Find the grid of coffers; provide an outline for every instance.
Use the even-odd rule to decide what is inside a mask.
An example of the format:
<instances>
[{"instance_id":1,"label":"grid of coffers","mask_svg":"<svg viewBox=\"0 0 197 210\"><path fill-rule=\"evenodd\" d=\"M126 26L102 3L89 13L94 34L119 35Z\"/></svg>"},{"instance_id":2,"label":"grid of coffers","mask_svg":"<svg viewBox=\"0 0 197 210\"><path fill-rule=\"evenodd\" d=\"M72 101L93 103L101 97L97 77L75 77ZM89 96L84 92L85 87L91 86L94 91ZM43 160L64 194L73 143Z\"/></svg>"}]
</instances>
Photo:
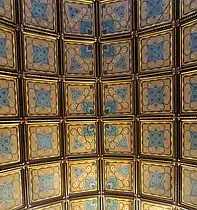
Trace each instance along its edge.
<instances>
[{"instance_id":1,"label":"grid of coffers","mask_svg":"<svg viewBox=\"0 0 197 210\"><path fill-rule=\"evenodd\" d=\"M197 5L196 1L146 0L85 1L57 0L25 0L21 1L5 0L0 2L0 118L0 209L48 209L52 210L70 209L74 210L105 209L160 209L164 210L197 208L197 171L196 167L197 149L197 122L195 116L197 109L197 75L195 67L197 60L197 25L195 13Z\"/></svg>"}]
</instances>

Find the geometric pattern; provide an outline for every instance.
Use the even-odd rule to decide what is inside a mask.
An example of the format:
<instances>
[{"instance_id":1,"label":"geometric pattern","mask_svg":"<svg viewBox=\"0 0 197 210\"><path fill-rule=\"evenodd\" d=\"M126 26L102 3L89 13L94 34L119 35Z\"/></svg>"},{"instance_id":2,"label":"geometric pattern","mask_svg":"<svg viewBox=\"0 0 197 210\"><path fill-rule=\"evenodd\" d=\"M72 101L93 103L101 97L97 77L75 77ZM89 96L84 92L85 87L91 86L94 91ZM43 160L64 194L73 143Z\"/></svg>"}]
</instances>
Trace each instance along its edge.
<instances>
[{"instance_id":1,"label":"geometric pattern","mask_svg":"<svg viewBox=\"0 0 197 210\"><path fill-rule=\"evenodd\" d=\"M90 83L85 82L87 83L69 83L65 84L66 100L67 102L66 107L66 111L67 115L76 116L91 116L95 115L95 91L96 87L94 83Z\"/></svg>"},{"instance_id":2,"label":"geometric pattern","mask_svg":"<svg viewBox=\"0 0 197 210\"><path fill-rule=\"evenodd\" d=\"M37 73L52 74L57 74L57 50L56 41L53 37L51 38L39 36L38 38L33 34L25 34L24 39L24 48L26 60L25 67L26 65L26 71L29 72Z\"/></svg>"},{"instance_id":3,"label":"geometric pattern","mask_svg":"<svg viewBox=\"0 0 197 210\"><path fill-rule=\"evenodd\" d=\"M0 172L0 201L1 209L4 210L8 209L8 208L12 209L14 208L21 207L23 203L22 195L21 178L21 170L19 169L15 169L17 170L7 171L8 172L4 171Z\"/></svg>"},{"instance_id":4,"label":"geometric pattern","mask_svg":"<svg viewBox=\"0 0 197 210\"><path fill-rule=\"evenodd\" d=\"M132 154L134 149L134 126L133 122L122 122L104 121L104 152L107 154Z\"/></svg>"},{"instance_id":5,"label":"geometric pattern","mask_svg":"<svg viewBox=\"0 0 197 210\"><path fill-rule=\"evenodd\" d=\"M92 3L93 2L83 2L75 3L69 0L64 0L63 3L64 14L63 18L64 24L64 32L67 34L83 36L90 37L94 36L94 7Z\"/></svg>"},{"instance_id":6,"label":"geometric pattern","mask_svg":"<svg viewBox=\"0 0 197 210\"><path fill-rule=\"evenodd\" d=\"M116 82L105 82L102 84L103 94L103 115L113 116L120 115L131 115L133 106L132 105L132 98L133 90L132 92L133 87L132 82L123 81L120 81Z\"/></svg>"},{"instance_id":7,"label":"geometric pattern","mask_svg":"<svg viewBox=\"0 0 197 210\"><path fill-rule=\"evenodd\" d=\"M91 76L91 77L95 75L95 65L94 56L95 50L94 43L88 43L88 44L84 42L79 43L71 42L65 42L65 66L66 74L69 76Z\"/></svg>"},{"instance_id":8,"label":"geometric pattern","mask_svg":"<svg viewBox=\"0 0 197 210\"><path fill-rule=\"evenodd\" d=\"M139 48L140 53L139 66L139 72L142 73L153 71L155 72L158 71L164 71L172 69L173 65L173 56L174 52L173 45L172 40L173 42L173 35L172 31L162 31L162 32L154 34L149 34L145 36L140 37L139 40Z\"/></svg>"},{"instance_id":9,"label":"geometric pattern","mask_svg":"<svg viewBox=\"0 0 197 210\"><path fill-rule=\"evenodd\" d=\"M140 130L141 136L141 154L146 155L157 156L161 156L172 157L173 153L173 125L171 121L146 121L142 121L140 122L141 126L141 132Z\"/></svg>"},{"instance_id":10,"label":"geometric pattern","mask_svg":"<svg viewBox=\"0 0 197 210\"><path fill-rule=\"evenodd\" d=\"M13 77L5 76L6 75L1 75L0 78L0 117L13 117L18 115L18 82L17 78Z\"/></svg>"},{"instance_id":11,"label":"geometric pattern","mask_svg":"<svg viewBox=\"0 0 197 210\"><path fill-rule=\"evenodd\" d=\"M16 66L16 46L15 39L16 39L15 35L15 31L12 29L8 28L4 28L3 25L0 25L0 68L11 69L12 71L15 70Z\"/></svg>"},{"instance_id":12,"label":"geometric pattern","mask_svg":"<svg viewBox=\"0 0 197 210\"><path fill-rule=\"evenodd\" d=\"M50 116L57 116L58 114L58 82L53 80L37 80L27 79L26 82L26 89L27 105L26 109L27 115L32 116L41 116L45 115Z\"/></svg>"},{"instance_id":13,"label":"geometric pattern","mask_svg":"<svg viewBox=\"0 0 197 210\"><path fill-rule=\"evenodd\" d=\"M197 0L178 1L162 0L107 0L97 1L89 0L83 1L63 0L25 0L21 1L7 0L0 0L0 209L70 210L184 210L197 208L197 172L196 168L197 160L197 69L197 23L196 18Z\"/></svg>"},{"instance_id":14,"label":"geometric pattern","mask_svg":"<svg viewBox=\"0 0 197 210\"><path fill-rule=\"evenodd\" d=\"M168 114L172 112L173 105L172 94L173 96L172 89L173 91L172 84L172 78L170 77L155 77L153 78L145 79L141 79L140 82L140 113L143 114L160 114L160 113L164 114Z\"/></svg>"},{"instance_id":15,"label":"geometric pattern","mask_svg":"<svg viewBox=\"0 0 197 210\"><path fill-rule=\"evenodd\" d=\"M29 149L29 158L30 160L44 158L56 157L60 155L60 151L59 134L59 124L53 122L49 123L45 123L41 122L39 123L28 123L27 128L28 139Z\"/></svg>"},{"instance_id":16,"label":"geometric pattern","mask_svg":"<svg viewBox=\"0 0 197 210\"><path fill-rule=\"evenodd\" d=\"M106 159L104 162L104 171L105 169L104 177L105 185L104 183L104 188L105 190L111 192L109 191L116 192L120 191L127 192L133 192L134 180L133 181L134 171L134 165L133 161L125 161L109 159Z\"/></svg>"},{"instance_id":17,"label":"geometric pattern","mask_svg":"<svg viewBox=\"0 0 197 210\"><path fill-rule=\"evenodd\" d=\"M182 166L182 174L181 172L182 178L182 196L181 200L183 204L187 205L194 208L197 208L197 173L196 167L184 166Z\"/></svg>"},{"instance_id":18,"label":"geometric pattern","mask_svg":"<svg viewBox=\"0 0 197 210\"><path fill-rule=\"evenodd\" d=\"M95 210L99 210L100 208L99 209L99 204L98 200L99 201L97 197L91 197L91 198L76 200L78 199L74 200L71 200L69 204L69 208L68 208L69 210L76 209L83 209L87 210L90 209Z\"/></svg>"},{"instance_id":19,"label":"geometric pattern","mask_svg":"<svg viewBox=\"0 0 197 210\"><path fill-rule=\"evenodd\" d=\"M20 161L20 151L19 132L19 124L17 123L15 124L5 124L7 125L0 124L0 166L6 164L16 163Z\"/></svg>"},{"instance_id":20,"label":"geometric pattern","mask_svg":"<svg viewBox=\"0 0 197 210\"><path fill-rule=\"evenodd\" d=\"M175 199L174 198L174 184L173 186L174 178L174 169L172 164L170 163L163 163L155 162L141 161L141 180L142 186L141 193L145 195L150 195L152 196L165 198L171 200Z\"/></svg>"},{"instance_id":21,"label":"geometric pattern","mask_svg":"<svg viewBox=\"0 0 197 210\"><path fill-rule=\"evenodd\" d=\"M132 12L130 2L129 0L120 1L116 0L117 1L109 2L104 2L100 4L100 8L99 8L101 12L100 11L101 16L100 20L101 32L102 36L113 35L118 34L125 33L130 31L132 26L131 27Z\"/></svg>"},{"instance_id":22,"label":"geometric pattern","mask_svg":"<svg viewBox=\"0 0 197 210\"><path fill-rule=\"evenodd\" d=\"M43 30L47 30L54 31L56 30L56 13L57 9L56 6L56 2L52 0L41 1L37 0L25 0L23 7L23 12L24 22L27 26L35 28L39 28Z\"/></svg>"},{"instance_id":23,"label":"geometric pattern","mask_svg":"<svg viewBox=\"0 0 197 210\"><path fill-rule=\"evenodd\" d=\"M181 49L183 53L181 53L181 66L189 66L194 65L197 61L197 22L195 21L193 22L186 24L188 25L183 25L181 28Z\"/></svg>"},{"instance_id":24,"label":"geometric pattern","mask_svg":"<svg viewBox=\"0 0 197 210\"><path fill-rule=\"evenodd\" d=\"M185 73L181 74L181 86L182 98L181 103L182 101L182 111L183 113L196 112L197 110L197 90L196 92L197 84L197 75L194 71L194 73L190 72L192 73Z\"/></svg>"},{"instance_id":25,"label":"geometric pattern","mask_svg":"<svg viewBox=\"0 0 197 210\"><path fill-rule=\"evenodd\" d=\"M54 163L52 164L38 165L29 167L29 172L30 192L30 202L34 202L55 197L61 196L62 191L61 188L61 174L60 163Z\"/></svg>"},{"instance_id":26,"label":"geometric pattern","mask_svg":"<svg viewBox=\"0 0 197 210\"><path fill-rule=\"evenodd\" d=\"M89 122L91 121L85 122L73 122L69 121L71 122L66 123L66 128L65 126L67 133L67 153L70 155L75 155L73 156L84 154L95 154L97 151L97 142L96 138L97 134L97 126L95 122Z\"/></svg>"},{"instance_id":27,"label":"geometric pattern","mask_svg":"<svg viewBox=\"0 0 197 210\"><path fill-rule=\"evenodd\" d=\"M138 26L140 29L143 28L151 27L160 25L168 23L172 21L172 15L173 5L172 1L168 0L160 0L156 1L152 0L148 0L142 1L144 0L139 0L138 3L138 7L139 17L138 22L139 26ZM161 17L162 14L162 19Z\"/></svg>"},{"instance_id":28,"label":"geometric pattern","mask_svg":"<svg viewBox=\"0 0 197 210\"><path fill-rule=\"evenodd\" d=\"M130 41L124 42L126 41L121 41L117 42L112 42L108 43L104 42L102 45L102 73L104 76L107 75L119 75L130 74L132 69L131 58L131 45Z\"/></svg>"},{"instance_id":29,"label":"geometric pattern","mask_svg":"<svg viewBox=\"0 0 197 210\"><path fill-rule=\"evenodd\" d=\"M98 174L97 164L97 160L91 159L93 160L87 160L69 161L68 166L68 176L69 174L68 184L69 194L73 194L85 192L93 192L97 191L98 187L99 187L98 184L97 178L99 173Z\"/></svg>"}]
</instances>

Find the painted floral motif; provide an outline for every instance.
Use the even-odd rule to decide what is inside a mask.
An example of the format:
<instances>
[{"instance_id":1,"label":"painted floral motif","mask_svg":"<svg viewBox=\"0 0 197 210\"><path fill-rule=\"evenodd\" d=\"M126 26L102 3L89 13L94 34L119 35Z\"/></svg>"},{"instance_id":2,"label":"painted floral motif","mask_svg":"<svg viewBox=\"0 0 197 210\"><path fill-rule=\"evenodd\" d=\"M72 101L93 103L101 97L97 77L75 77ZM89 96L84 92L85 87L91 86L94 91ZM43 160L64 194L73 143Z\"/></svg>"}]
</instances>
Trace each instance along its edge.
<instances>
[{"instance_id":1,"label":"painted floral motif","mask_svg":"<svg viewBox=\"0 0 197 210\"><path fill-rule=\"evenodd\" d=\"M23 16L24 14L24 21L26 25L30 26L36 28L34 27L50 30L55 31L56 27L56 6L55 1L51 0L25 0L24 11Z\"/></svg>"},{"instance_id":2,"label":"painted floral motif","mask_svg":"<svg viewBox=\"0 0 197 210\"><path fill-rule=\"evenodd\" d=\"M133 113L132 112L132 104L131 100L132 92L132 84L130 83L123 83L119 82L121 83L113 83L103 84L104 92L104 101L103 106L105 116L106 115L110 115L125 114L125 115Z\"/></svg>"},{"instance_id":3,"label":"painted floral motif","mask_svg":"<svg viewBox=\"0 0 197 210\"><path fill-rule=\"evenodd\" d=\"M173 127L172 122L143 122L142 120L141 125L141 135L142 133L141 139L142 143L141 144L141 153L147 155L157 155L162 156L160 155L169 156L167 157L172 156L173 152L173 139L172 141L173 136L172 131L173 133Z\"/></svg>"},{"instance_id":4,"label":"painted floral motif","mask_svg":"<svg viewBox=\"0 0 197 210\"><path fill-rule=\"evenodd\" d=\"M41 126L41 124L31 123L33 124L28 124L28 130L29 150L29 159L47 158L51 157L55 157L60 155L59 136L59 124L57 123L52 123L44 124L43 122Z\"/></svg>"},{"instance_id":5,"label":"painted floral motif","mask_svg":"<svg viewBox=\"0 0 197 210\"><path fill-rule=\"evenodd\" d=\"M0 175L0 205L2 210L7 210L9 207L9 209L18 208L22 206L22 187L21 178L21 174L20 170L13 170L11 171L5 172L1 172Z\"/></svg>"},{"instance_id":6,"label":"painted floral motif","mask_svg":"<svg viewBox=\"0 0 197 210\"><path fill-rule=\"evenodd\" d=\"M169 205L165 204L166 205L161 205L159 202L158 204L154 202L155 203L145 201L141 201L141 209L144 210L152 210L150 209L155 210L173 210L173 207Z\"/></svg>"},{"instance_id":7,"label":"painted floral motif","mask_svg":"<svg viewBox=\"0 0 197 210\"><path fill-rule=\"evenodd\" d=\"M8 20L13 22L14 20L14 1L12 0L0 0L0 17L3 19Z\"/></svg>"},{"instance_id":8,"label":"painted floral motif","mask_svg":"<svg viewBox=\"0 0 197 210\"><path fill-rule=\"evenodd\" d=\"M186 0L188 1L184 1L180 2L182 3L182 15L183 17L195 12L196 12L197 8L197 0Z\"/></svg>"},{"instance_id":9,"label":"painted floral motif","mask_svg":"<svg viewBox=\"0 0 197 210\"><path fill-rule=\"evenodd\" d=\"M27 80L26 82L27 88L27 94L28 100L27 98L28 105L27 110L27 114L32 116L45 115L52 115L54 116L58 114L58 90L57 86L58 86L56 81Z\"/></svg>"},{"instance_id":10,"label":"painted floral motif","mask_svg":"<svg viewBox=\"0 0 197 210\"><path fill-rule=\"evenodd\" d=\"M2 165L12 163L19 162L20 158L19 139L19 129L18 125L0 125L0 165Z\"/></svg>"},{"instance_id":11,"label":"painted floral motif","mask_svg":"<svg viewBox=\"0 0 197 210\"><path fill-rule=\"evenodd\" d=\"M71 83L73 84L67 84L67 105L66 110L67 108L67 114L72 115L94 115L95 113L95 86L92 82L92 84L77 84Z\"/></svg>"},{"instance_id":12,"label":"painted floral motif","mask_svg":"<svg viewBox=\"0 0 197 210\"><path fill-rule=\"evenodd\" d=\"M117 42L111 43L105 43L102 45L103 55L103 73L104 75L111 74L127 74L131 72L131 45L130 41L122 41L122 42L115 43Z\"/></svg>"},{"instance_id":13,"label":"painted floral motif","mask_svg":"<svg viewBox=\"0 0 197 210\"><path fill-rule=\"evenodd\" d=\"M184 112L188 112L197 111L197 74L183 74L182 77L182 111Z\"/></svg>"},{"instance_id":14,"label":"painted floral motif","mask_svg":"<svg viewBox=\"0 0 197 210\"><path fill-rule=\"evenodd\" d=\"M70 161L69 164L69 178L70 182L69 193L71 194L76 193L93 191L97 190L98 186L97 179L97 161L95 160L89 160L85 161Z\"/></svg>"},{"instance_id":15,"label":"painted floral motif","mask_svg":"<svg viewBox=\"0 0 197 210\"><path fill-rule=\"evenodd\" d=\"M5 29L2 28L4 27L1 27L0 32L0 67L5 68L10 68L12 69L16 67L15 50L15 32L11 30Z\"/></svg>"},{"instance_id":16,"label":"painted floral motif","mask_svg":"<svg viewBox=\"0 0 197 210\"><path fill-rule=\"evenodd\" d=\"M116 160L118 161L112 160L105 160L104 165L105 163L105 189L108 191L133 191L133 163L131 162L122 161Z\"/></svg>"},{"instance_id":17,"label":"painted floral motif","mask_svg":"<svg viewBox=\"0 0 197 210\"><path fill-rule=\"evenodd\" d=\"M105 209L108 210L115 210L124 209L122 210L130 209L134 209L134 204L132 200L119 198L110 197L106 197L105 200Z\"/></svg>"},{"instance_id":18,"label":"painted floral motif","mask_svg":"<svg viewBox=\"0 0 197 210\"><path fill-rule=\"evenodd\" d=\"M70 201L70 209L75 210L98 210L99 206L98 205L98 199L96 198L90 198L86 199L74 200Z\"/></svg>"},{"instance_id":19,"label":"painted floral motif","mask_svg":"<svg viewBox=\"0 0 197 210\"><path fill-rule=\"evenodd\" d=\"M194 64L197 60L197 24L195 23L190 23L192 24L187 24L187 26L183 26L182 31L182 65L189 65Z\"/></svg>"},{"instance_id":20,"label":"painted floral motif","mask_svg":"<svg viewBox=\"0 0 197 210\"><path fill-rule=\"evenodd\" d=\"M172 2L169 0L144 0L146 1L140 0L138 4L140 17L139 20L139 27L142 28L147 27L151 27L157 25L168 23L172 21Z\"/></svg>"},{"instance_id":21,"label":"painted floral motif","mask_svg":"<svg viewBox=\"0 0 197 210\"><path fill-rule=\"evenodd\" d=\"M119 33L128 32L131 30L131 21L132 15L129 1L127 0L123 1L118 1L106 3L106 2L101 3L101 32L103 36L107 35L111 35Z\"/></svg>"},{"instance_id":22,"label":"painted floral motif","mask_svg":"<svg viewBox=\"0 0 197 210\"><path fill-rule=\"evenodd\" d=\"M46 192L53 189L54 187L54 175L52 174L48 174L50 175L40 175L38 176L39 190L41 192Z\"/></svg>"},{"instance_id":23,"label":"painted floral motif","mask_svg":"<svg viewBox=\"0 0 197 210\"><path fill-rule=\"evenodd\" d=\"M173 187L173 183L174 171L171 164L153 163L144 162L142 163L141 164L141 180L143 184L142 185L142 193L146 195L157 196L170 199L173 199L173 194L174 192Z\"/></svg>"},{"instance_id":24,"label":"painted floral motif","mask_svg":"<svg viewBox=\"0 0 197 210\"><path fill-rule=\"evenodd\" d=\"M171 94L172 88L172 78L168 77L166 78L162 78L145 80L141 80L140 85L141 90L140 95L141 100L140 108L140 112L145 114L146 113L156 113L154 114L161 113L171 113L172 111L172 92Z\"/></svg>"},{"instance_id":25,"label":"painted floral motif","mask_svg":"<svg viewBox=\"0 0 197 210\"><path fill-rule=\"evenodd\" d=\"M182 203L188 206L195 208L197 207L197 171L195 167L186 166L182 166Z\"/></svg>"},{"instance_id":26,"label":"painted floral motif","mask_svg":"<svg viewBox=\"0 0 197 210\"><path fill-rule=\"evenodd\" d=\"M12 116L17 116L18 114L18 100L16 88L17 88L17 81L15 78L7 77L1 78L0 76L0 115L1 117Z\"/></svg>"},{"instance_id":27,"label":"painted floral motif","mask_svg":"<svg viewBox=\"0 0 197 210\"><path fill-rule=\"evenodd\" d=\"M173 64L172 59L173 52L172 43L172 32L168 31L160 34L151 34L148 36L144 37L140 37L139 41L140 45L140 72L164 70L172 68Z\"/></svg>"},{"instance_id":28,"label":"painted floral motif","mask_svg":"<svg viewBox=\"0 0 197 210\"><path fill-rule=\"evenodd\" d=\"M68 139L67 137L68 143L68 153L72 155L83 154L92 154L96 153L96 126L95 122L90 122L89 124L85 123L81 122L83 123L67 123L67 133Z\"/></svg>"},{"instance_id":29,"label":"painted floral motif","mask_svg":"<svg viewBox=\"0 0 197 210\"><path fill-rule=\"evenodd\" d=\"M56 164L49 164L33 166L32 166L29 168L30 180L31 198L30 196L31 202L42 200L43 200L60 196L61 194L61 177L60 164L58 163L54 163Z\"/></svg>"},{"instance_id":30,"label":"painted floral motif","mask_svg":"<svg viewBox=\"0 0 197 210\"><path fill-rule=\"evenodd\" d=\"M66 67L65 65L66 73L69 75L77 76L80 75L93 76L95 73L95 65L94 56L95 52L94 48L94 44L90 42L91 43L85 44L87 43L73 43L65 42L65 59Z\"/></svg>"},{"instance_id":31,"label":"painted floral motif","mask_svg":"<svg viewBox=\"0 0 197 210\"><path fill-rule=\"evenodd\" d=\"M191 121L190 119L190 122L186 121L182 121L182 156L183 158L192 159L196 159L197 157L197 125L196 121Z\"/></svg>"},{"instance_id":32,"label":"painted floral motif","mask_svg":"<svg viewBox=\"0 0 197 210\"><path fill-rule=\"evenodd\" d=\"M104 125L104 129L105 135L104 133L105 143L105 152L108 153L127 153L132 154L133 150L133 124L132 122L122 123L118 123L106 122Z\"/></svg>"},{"instance_id":33,"label":"painted floral motif","mask_svg":"<svg viewBox=\"0 0 197 210\"><path fill-rule=\"evenodd\" d=\"M94 22L93 24L94 15L93 4L89 3L77 3L71 2L64 0L64 29L65 33L74 35L78 34L85 36L93 36L94 34Z\"/></svg>"},{"instance_id":34,"label":"painted floral motif","mask_svg":"<svg viewBox=\"0 0 197 210\"><path fill-rule=\"evenodd\" d=\"M46 37L40 38L35 38L35 35L25 35L25 40L24 45L26 61L25 63L26 65L26 71L31 72L43 73L52 74L57 74L57 59L56 40L51 38L44 38Z\"/></svg>"}]
</instances>

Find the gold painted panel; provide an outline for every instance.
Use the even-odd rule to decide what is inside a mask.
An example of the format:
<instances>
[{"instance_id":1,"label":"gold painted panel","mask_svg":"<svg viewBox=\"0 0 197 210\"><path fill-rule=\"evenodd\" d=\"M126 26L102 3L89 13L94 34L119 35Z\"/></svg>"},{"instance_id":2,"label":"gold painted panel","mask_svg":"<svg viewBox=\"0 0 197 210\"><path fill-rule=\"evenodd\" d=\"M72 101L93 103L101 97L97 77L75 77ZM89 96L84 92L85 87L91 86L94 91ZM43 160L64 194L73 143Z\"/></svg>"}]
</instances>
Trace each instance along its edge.
<instances>
[{"instance_id":1,"label":"gold painted panel","mask_svg":"<svg viewBox=\"0 0 197 210\"><path fill-rule=\"evenodd\" d=\"M99 187L98 176L99 175L98 170L98 161L95 159L89 160L85 160L81 159L83 160L77 160L71 161L71 159L68 163L68 190L69 194L73 194L86 192L92 192L97 191Z\"/></svg>"},{"instance_id":2,"label":"gold painted panel","mask_svg":"<svg viewBox=\"0 0 197 210\"><path fill-rule=\"evenodd\" d=\"M30 203L34 202L48 199L58 197L62 195L62 189L61 170L61 164L59 163L54 163L52 164L47 164L33 165L28 167L29 183L29 189Z\"/></svg>"},{"instance_id":3,"label":"gold painted panel","mask_svg":"<svg viewBox=\"0 0 197 210\"><path fill-rule=\"evenodd\" d=\"M195 14L195 13L197 9L197 2L194 0L188 0L186 1L184 0L179 1L182 3L180 3L181 11L180 9L181 13L181 17L185 17L190 15Z\"/></svg>"},{"instance_id":4,"label":"gold painted panel","mask_svg":"<svg viewBox=\"0 0 197 210\"><path fill-rule=\"evenodd\" d=\"M99 199L96 197L88 197L90 198L85 198L84 200L84 198L72 200L69 201L68 206L68 210L90 210L88 209L93 210L97 210L101 209L98 207L100 206Z\"/></svg>"},{"instance_id":5,"label":"gold painted panel","mask_svg":"<svg viewBox=\"0 0 197 210\"><path fill-rule=\"evenodd\" d=\"M139 86L140 84L140 114L168 114L172 113L173 107L173 87L172 83L173 81L171 76L162 77L156 77L152 78L140 79Z\"/></svg>"},{"instance_id":6,"label":"gold painted panel","mask_svg":"<svg viewBox=\"0 0 197 210\"><path fill-rule=\"evenodd\" d=\"M46 75L47 74L56 74L58 73L57 64L57 42L56 38L52 37L44 36L40 36L36 34L34 34L24 33L24 42L25 62L25 67L27 72L34 73L41 73Z\"/></svg>"},{"instance_id":7,"label":"gold painted panel","mask_svg":"<svg viewBox=\"0 0 197 210\"><path fill-rule=\"evenodd\" d=\"M97 125L95 121L89 121L85 122L81 121L76 122L70 121L71 122L66 122L66 128L67 150L68 155L73 155L92 154L96 154L97 152Z\"/></svg>"},{"instance_id":8,"label":"gold painted panel","mask_svg":"<svg viewBox=\"0 0 197 210\"><path fill-rule=\"evenodd\" d=\"M188 206L190 206L194 208L197 208L197 174L197 170L195 166L193 167L188 166L184 165L182 165L182 203Z\"/></svg>"},{"instance_id":9,"label":"gold painted panel","mask_svg":"<svg viewBox=\"0 0 197 210\"><path fill-rule=\"evenodd\" d=\"M29 116L57 116L59 111L58 104L58 81L53 80L37 79L26 79L26 104L27 102L26 109L26 114Z\"/></svg>"},{"instance_id":10,"label":"gold painted panel","mask_svg":"<svg viewBox=\"0 0 197 210\"><path fill-rule=\"evenodd\" d=\"M21 207L23 204L22 185L21 173L21 169L15 169L17 170L1 171L0 174L0 195L1 199L0 200L0 204L1 210L13 209Z\"/></svg>"},{"instance_id":11,"label":"gold painted panel","mask_svg":"<svg viewBox=\"0 0 197 210\"><path fill-rule=\"evenodd\" d=\"M36 123L28 123L27 126L27 131L28 135L27 140L28 138L29 157L27 157L31 160L47 158L60 156L60 135L59 133L60 125L59 123L49 122L38 122Z\"/></svg>"},{"instance_id":12,"label":"gold painted panel","mask_svg":"<svg viewBox=\"0 0 197 210\"><path fill-rule=\"evenodd\" d=\"M0 7L0 15L1 19L13 22L15 22L15 8L16 10L15 5L15 1L13 0L3 0L2 2L1 0Z\"/></svg>"},{"instance_id":13,"label":"gold painted panel","mask_svg":"<svg viewBox=\"0 0 197 210\"><path fill-rule=\"evenodd\" d=\"M102 75L105 76L120 75L124 75L131 74L132 72L132 55L131 51L132 45L130 40L125 40L127 41L118 40L120 41L111 42L113 41L103 42L102 45Z\"/></svg>"},{"instance_id":14,"label":"gold painted panel","mask_svg":"<svg viewBox=\"0 0 197 210\"><path fill-rule=\"evenodd\" d=\"M65 84L66 100L66 104L65 110L66 108L66 114L70 116L94 116L96 113L96 108L95 110L96 102L96 87L95 83L91 82L78 82L80 83L74 82L68 82Z\"/></svg>"},{"instance_id":15,"label":"gold painted panel","mask_svg":"<svg viewBox=\"0 0 197 210\"><path fill-rule=\"evenodd\" d=\"M172 70L173 66L173 57L174 53L173 40L173 31L171 30L165 30L167 31L162 31L159 33L152 33L144 36L144 35L139 37L139 58L140 56L139 63L139 72L141 73L152 72L150 71L156 72L161 71Z\"/></svg>"},{"instance_id":16,"label":"gold painted panel","mask_svg":"<svg viewBox=\"0 0 197 210\"><path fill-rule=\"evenodd\" d=\"M105 159L103 163L104 173L104 188L106 191L117 192L133 192L134 188L134 164L133 160L129 160L113 159Z\"/></svg>"},{"instance_id":17,"label":"gold painted panel","mask_svg":"<svg viewBox=\"0 0 197 210\"><path fill-rule=\"evenodd\" d=\"M182 104L182 112L185 113L193 112L197 111L197 98L196 94L197 80L197 74L194 70L194 72L190 72L181 74L181 90L182 96L181 94L182 100L181 99Z\"/></svg>"},{"instance_id":18,"label":"gold painted panel","mask_svg":"<svg viewBox=\"0 0 197 210\"><path fill-rule=\"evenodd\" d=\"M82 36L89 37L93 37L95 34L94 14L95 14L93 2L91 1L86 0L80 1L64 0L63 3L63 16L64 28L64 32L65 34Z\"/></svg>"},{"instance_id":19,"label":"gold painted panel","mask_svg":"<svg viewBox=\"0 0 197 210\"><path fill-rule=\"evenodd\" d=\"M133 83L128 81L121 81L113 82L109 81L111 82L104 82L102 83L103 99L103 115L106 116L128 115L132 115L133 111Z\"/></svg>"},{"instance_id":20,"label":"gold painted panel","mask_svg":"<svg viewBox=\"0 0 197 210\"><path fill-rule=\"evenodd\" d=\"M0 124L0 166L7 164L16 163L20 161L20 151L19 132L19 123L15 123L17 124Z\"/></svg>"},{"instance_id":21,"label":"gold painted panel","mask_svg":"<svg viewBox=\"0 0 197 210\"><path fill-rule=\"evenodd\" d=\"M154 120L150 121L142 120L143 121L140 121L141 132L140 130L141 136L141 154L146 155L155 156L159 157L157 156L173 157L174 146L173 143L173 122L171 121L158 120Z\"/></svg>"},{"instance_id":22,"label":"gold painted panel","mask_svg":"<svg viewBox=\"0 0 197 210\"><path fill-rule=\"evenodd\" d=\"M17 78L13 76L11 77L3 75L1 75L0 78L0 91L1 95L0 102L0 117L14 117L18 116L18 80Z\"/></svg>"},{"instance_id":23,"label":"gold painted panel","mask_svg":"<svg viewBox=\"0 0 197 210\"><path fill-rule=\"evenodd\" d=\"M103 123L104 129L104 152L107 154L133 154L134 152L134 123L130 121L122 121L124 122L118 121L120 122L112 121L104 121L104 125Z\"/></svg>"},{"instance_id":24,"label":"gold painted panel","mask_svg":"<svg viewBox=\"0 0 197 210\"><path fill-rule=\"evenodd\" d=\"M171 210L175 209L171 206L166 204L164 205L163 203L163 205L160 203L161 204L154 202L155 203L146 201L141 201L141 205L139 206L141 206L141 210Z\"/></svg>"},{"instance_id":25,"label":"gold painted panel","mask_svg":"<svg viewBox=\"0 0 197 210\"><path fill-rule=\"evenodd\" d=\"M110 1L104 0L106 1L101 1L100 6L100 32L102 36L114 35L126 33L130 32L132 27L132 4L131 6L132 1L126 0L116 0Z\"/></svg>"},{"instance_id":26,"label":"gold painted panel","mask_svg":"<svg viewBox=\"0 0 197 210\"><path fill-rule=\"evenodd\" d=\"M140 0L138 2L138 15L139 13L138 20L138 24L140 29L151 27L154 27L162 24L166 24L172 22L173 14L172 15L173 9L173 1L169 0L156 1ZM162 19L161 17L162 15Z\"/></svg>"},{"instance_id":27,"label":"gold painted panel","mask_svg":"<svg viewBox=\"0 0 197 210\"><path fill-rule=\"evenodd\" d=\"M104 200L104 210L118 209L125 210L135 210L134 201L133 199L123 198L118 197L114 197L106 196Z\"/></svg>"},{"instance_id":28,"label":"gold painted panel","mask_svg":"<svg viewBox=\"0 0 197 210\"><path fill-rule=\"evenodd\" d=\"M197 158L197 144L196 140L197 130L197 121L195 120L183 120L181 121L182 133L182 158L194 160L194 162Z\"/></svg>"},{"instance_id":29,"label":"gold painted panel","mask_svg":"<svg viewBox=\"0 0 197 210\"><path fill-rule=\"evenodd\" d=\"M1 47L0 56L0 67L3 68L12 70L16 68L16 46L15 33L14 29L4 27L3 25L0 25L0 43Z\"/></svg>"},{"instance_id":30,"label":"gold painted panel","mask_svg":"<svg viewBox=\"0 0 197 210\"><path fill-rule=\"evenodd\" d=\"M95 58L94 56L96 52L95 46L94 42L85 42L65 41L64 45L65 51L65 72L67 76L71 76L76 77L74 76L89 77L94 77L96 72L95 65Z\"/></svg>"},{"instance_id":31,"label":"gold painted panel","mask_svg":"<svg viewBox=\"0 0 197 210\"><path fill-rule=\"evenodd\" d=\"M56 5L56 1L52 0L28 0L24 0L23 7L23 20L25 25L34 28L38 28L42 30L48 30L55 31L56 29L56 12L57 10Z\"/></svg>"},{"instance_id":32,"label":"gold painted panel","mask_svg":"<svg viewBox=\"0 0 197 210\"><path fill-rule=\"evenodd\" d=\"M63 210L63 203L59 203L57 204L52 204L45 206L41 206L37 208L33 208L32 210Z\"/></svg>"},{"instance_id":33,"label":"gold painted panel","mask_svg":"<svg viewBox=\"0 0 197 210\"><path fill-rule=\"evenodd\" d=\"M141 161L140 163L141 177L141 194L153 196L161 198L165 198L170 200L174 200L174 180L175 168L172 163L152 162L145 161Z\"/></svg>"},{"instance_id":34,"label":"gold painted panel","mask_svg":"<svg viewBox=\"0 0 197 210\"><path fill-rule=\"evenodd\" d=\"M180 53L181 57L181 66L185 66L192 65L196 64L197 60L197 50L196 46L197 28L197 22L195 21L188 23L187 24L182 26L181 29L181 52L183 53Z\"/></svg>"}]
</instances>

